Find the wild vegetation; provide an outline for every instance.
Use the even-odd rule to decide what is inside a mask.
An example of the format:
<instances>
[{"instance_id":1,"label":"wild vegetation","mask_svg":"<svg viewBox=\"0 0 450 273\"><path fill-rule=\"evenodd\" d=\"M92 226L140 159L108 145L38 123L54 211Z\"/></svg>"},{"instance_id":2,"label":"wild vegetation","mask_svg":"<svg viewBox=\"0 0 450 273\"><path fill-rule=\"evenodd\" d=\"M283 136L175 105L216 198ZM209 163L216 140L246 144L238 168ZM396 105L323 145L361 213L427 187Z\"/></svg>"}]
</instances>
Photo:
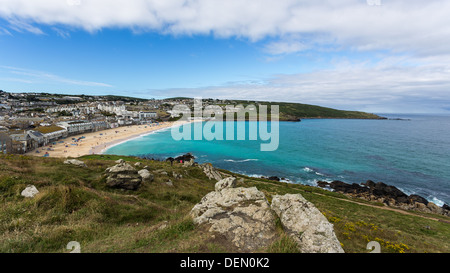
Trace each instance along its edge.
<instances>
[{"instance_id":1,"label":"wild vegetation","mask_svg":"<svg viewBox=\"0 0 450 273\"><path fill-rule=\"evenodd\" d=\"M214 190L215 181L209 180L198 167L187 168L175 163L146 160L138 158L104 155L86 156L81 158L89 167L83 168L63 164L64 159L30 157L14 155L0 155L0 252L70 252L65 248L70 241L80 242L82 252L233 252L220 239L195 226L188 214L192 208L207 193ZM390 210L386 210L383 206L365 201L351 200L343 195L314 187L279 182L233 174L239 178L238 186L247 187L255 186L265 194L269 202L275 194L300 193L320 210L334 226L336 234L346 252L370 252L366 247L369 241L380 242L382 253L450 252L450 225L445 216ZM153 182L145 183L135 192L108 188L105 184L104 170L116 164L113 162L119 158L149 166L155 177ZM262 252L299 252L291 237L285 236L280 222L278 228L280 235L279 239ZM40 192L33 198L24 198L20 193L28 185L35 185ZM173 181L173 187L165 183L168 177ZM173 177L174 172L182 175L182 179ZM231 173L222 169L223 173Z\"/></svg>"}]
</instances>

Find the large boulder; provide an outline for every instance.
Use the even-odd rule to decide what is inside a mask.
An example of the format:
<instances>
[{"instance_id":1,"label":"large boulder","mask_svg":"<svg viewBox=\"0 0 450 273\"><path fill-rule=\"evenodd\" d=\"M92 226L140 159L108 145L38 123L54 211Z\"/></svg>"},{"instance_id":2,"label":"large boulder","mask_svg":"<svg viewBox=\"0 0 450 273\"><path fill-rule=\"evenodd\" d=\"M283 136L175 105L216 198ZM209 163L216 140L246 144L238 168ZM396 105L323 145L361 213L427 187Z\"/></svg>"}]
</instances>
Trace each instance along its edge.
<instances>
[{"instance_id":1,"label":"large boulder","mask_svg":"<svg viewBox=\"0 0 450 273\"><path fill-rule=\"evenodd\" d=\"M275 222L276 217L272 211L263 193L258 190L254 187L250 188L231 188L232 184L226 184L231 187L226 187L220 190L211 192L204 196L200 203L194 206L190 214L193 218L195 224L204 226L211 232L225 237L228 242L240 252L251 252L269 246L277 236Z\"/></svg>"},{"instance_id":2,"label":"large boulder","mask_svg":"<svg viewBox=\"0 0 450 273\"><path fill-rule=\"evenodd\" d=\"M186 153L186 154L179 156L173 159L177 162L183 161L182 162L194 160L196 158L190 153Z\"/></svg>"},{"instance_id":3,"label":"large boulder","mask_svg":"<svg viewBox=\"0 0 450 273\"><path fill-rule=\"evenodd\" d=\"M29 198L33 198L35 195L39 193L39 192L35 186L33 185L28 185L21 193L22 196Z\"/></svg>"},{"instance_id":4,"label":"large boulder","mask_svg":"<svg viewBox=\"0 0 450 273\"><path fill-rule=\"evenodd\" d=\"M182 168L183 167L191 167L195 165L196 164L194 159L193 158L191 159L183 162Z\"/></svg>"},{"instance_id":5,"label":"large boulder","mask_svg":"<svg viewBox=\"0 0 450 273\"><path fill-rule=\"evenodd\" d=\"M138 173L142 179L143 182L152 182L154 178L154 175L147 170L147 169L143 169L139 171L138 172Z\"/></svg>"},{"instance_id":6,"label":"large boulder","mask_svg":"<svg viewBox=\"0 0 450 273\"><path fill-rule=\"evenodd\" d=\"M137 190L141 184L142 180L141 176L136 169L127 163L123 162L111 167L106 170L106 175L107 177L106 182L107 186L114 188L119 188L129 190Z\"/></svg>"},{"instance_id":7,"label":"large boulder","mask_svg":"<svg viewBox=\"0 0 450 273\"><path fill-rule=\"evenodd\" d=\"M279 195L273 196L271 207L279 217L285 230L297 243L302 253L342 253L344 252L333 230L333 226L314 205L306 200L299 194L288 194L281 196Z\"/></svg>"},{"instance_id":8,"label":"large boulder","mask_svg":"<svg viewBox=\"0 0 450 273\"><path fill-rule=\"evenodd\" d=\"M234 188L236 185L236 181L237 181L235 177L228 177L221 180L215 184L215 189L216 191L220 191L226 188Z\"/></svg>"},{"instance_id":9,"label":"large boulder","mask_svg":"<svg viewBox=\"0 0 450 273\"><path fill-rule=\"evenodd\" d=\"M209 163L205 163L198 166L203 170L203 171L207 177L211 180L212 179L218 181L220 181L222 178L221 174L212 166L213 165Z\"/></svg>"},{"instance_id":10,"label":"large boulder","mask_svg":"<svg viewBox=\"0 0 450 273\"><path fill-rule=\"evenodd\" d=\"M64 161L64 164L70 165L74 165L79 167L83 167L86 168L87 166L84 162L76 159L69 159Z\"/></svg>"}]
</instances>

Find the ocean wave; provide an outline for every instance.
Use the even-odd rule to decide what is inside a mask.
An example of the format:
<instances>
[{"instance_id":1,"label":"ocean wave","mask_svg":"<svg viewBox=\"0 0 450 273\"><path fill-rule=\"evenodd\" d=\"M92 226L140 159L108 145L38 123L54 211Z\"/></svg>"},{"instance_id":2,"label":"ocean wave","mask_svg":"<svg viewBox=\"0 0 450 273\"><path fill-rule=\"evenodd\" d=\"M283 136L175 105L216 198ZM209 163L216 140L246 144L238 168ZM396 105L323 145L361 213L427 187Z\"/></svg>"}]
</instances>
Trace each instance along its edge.
<instances>
[{"instance_id":1,"label":"ocean wave","mask_svg":"<svg viewBox=\"0 0 450 273\"><path fill-rule=\"evenodd\" d=\"M326 179L310 179L305 181L306 184L309 185L318 187L318 186L317 182L322 181L324 181L330 183L334 181L332 179L328 179L328 178Z\"/></svg>"},{"instance_id":2,"label":"ocean wave","mask_svg":"<svg viewBox=\"0 0 450 273\"><path fill-rule=\"evenodd\" d=\"M313 173L319 176L328 176L324 174L316 171L313 169L309 167L305 167L304 166L303 171L310 173Z\"/></svg>"},{"instance_id":3,"label":"ocean wave","mask_svg":"<svg viewBox=\"0 0 450 273\"><path fill-rule=\"evenodd\" d=\"M254 161L258 161L258 159L250 159L238 160L228 159L224 159L224 161L229 162L239 163L242 162Z\"/></svg>"},{"instance_id":4,"label":"ocean wave","mask_svg":"<svg viewBox=\"0 0 450 273\"><path fill-rule=\"evenodd\" d=\"M431 199L431 203L432 202L438 206L441 207L446 203L441 200L435 197L432 197Z\"/></svg>"}]
</instances>

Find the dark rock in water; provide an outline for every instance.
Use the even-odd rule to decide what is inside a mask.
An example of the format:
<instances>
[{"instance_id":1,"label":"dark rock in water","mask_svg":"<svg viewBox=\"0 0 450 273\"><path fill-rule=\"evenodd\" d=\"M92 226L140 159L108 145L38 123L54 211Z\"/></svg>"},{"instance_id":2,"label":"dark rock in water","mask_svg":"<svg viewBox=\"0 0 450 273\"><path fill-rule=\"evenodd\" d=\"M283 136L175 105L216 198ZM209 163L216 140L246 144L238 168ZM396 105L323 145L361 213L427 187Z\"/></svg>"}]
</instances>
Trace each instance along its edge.
<instances>
[{"instance_id":1,"label":"dark rock in water","mask_svg":"<svg viewBox=\"0 0 450 273\"><path fill-rule=\"evenodd\" d=\"M318 181L317 184L318 186L324 188L329 186L329 183L324 181Z\"/></svg>"},{"instance_id":2,"label":"dark rock in water","mask_svg":"<svg viewBox=\"0 0 450 273\"><path fill-rule=\"evenodd\" d=\"M178 162L183 161L183 162L188 161L192 160L190 159L195 159L195 157L190 153L186 153L186 154L176 157L174 160Z\"/></svg>"},{"instance_id":3,"label":"dark rock in water","mask_svg":"<svg viewBox=\"0 0 450 273\"><path fill-rule=\"evenodd\" d=\"M445 204L441 207L445 210L449 210L450 212L450 206L446 204Z\"/></svg>"},{"instance_id":4,"label":"dark rock in water","mask_svg":"<svg viewBox=\"0 0 450 273\"><path fill-rule=\"evenodd\" d=\"M391 186L381 182L374 183L373 181L369 180L367 182L362 184L368 187L372 195L387 198L391 198L400 203L406 203L408 200L408 195L407 195L400 190L394 186Z\"/></svg>"},{"instance_id":5,"label":"dark rock in water","mask_svg":"<svg viewBox=\"0 0 450 273\"><path fill-rule=\"evenodd\" d=\"M390 118L387 120L394 120L405 121L409 121L412 119L398 118Z\"/></svg>"},{"instance_id":6,"label":"dark rock in water","mask_svg":"<svg viewBox=\"0 0 450 273\"><path fill-rule=\"evenodd\" d=\"M408 202L411 204L417 203L421 203L427 205L429 202L424 198L418 195L413 194L409 196L408 197Z\"/></svg>"},{"instance_id":7,"label":"dark rock in water","mask_svg":"<svg viewBox=\"0 0 450 273\"><path fill-rule=\"evenodd\" d=\"M450 215L450 207L447 205L440 207L420 196L415 194L408 196L396 187L380 182L376 183L370 180L360 185L355 183L351 184L336 180L329 183L324 181L318 181L317 185L323 188L328 187L337 192L343 193L353 197L361 198L367 200L381 202L387 204L387 205L409 210L415 210L430 213L434 213L446 215Z\"/></svg>"},{"instance_id":8,"label":"dark rock in water","mask_svg":"<svg viewBox=\"0 0 450 273\"><path fill-rule=\"evenodd\" d=\"M353 193L357 194L362 193L366 193L369 191L368 188L364 187L362 187L359 185L355 183L351 184L348 184L344 182L340 181L332 181L330 187L336 191L347 193Z\"/></svg>"},{"instance_id":9,"label":"dark rock in water","mask_svg":"<svg viewBox=\"0 0 450 273\"><path fill-rule=\"evenodd\" d=\"M280 180L280 178L276 176L271 176L267 178L268 180L277 181L279 182Z\"/></svg>"},{"instance_id":10,"label":"dark rock in water","mask_svg":"<svg viewBox=\"0 0 450 273\"><path fill-rule=\"evenodd\" d=\"M317 182L318 186L323 187L328 187L328 186L332 189L338 192L347 193L351 193L355 194L366 193L370 190L369 189L365 187L363 187L355 183L351 184L346 183L341 181L336 180L329 183L324 181L319 181Z\"/></svg>"}]
</instances>

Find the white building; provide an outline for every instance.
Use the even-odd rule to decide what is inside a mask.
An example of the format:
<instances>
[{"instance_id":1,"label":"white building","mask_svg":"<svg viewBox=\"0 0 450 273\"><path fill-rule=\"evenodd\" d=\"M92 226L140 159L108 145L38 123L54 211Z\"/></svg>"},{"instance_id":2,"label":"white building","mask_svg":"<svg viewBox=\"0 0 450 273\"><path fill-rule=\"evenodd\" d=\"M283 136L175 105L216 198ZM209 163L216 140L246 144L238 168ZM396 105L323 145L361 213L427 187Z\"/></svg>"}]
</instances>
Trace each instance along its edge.
<instances>
[{"instance_id":1,"label":"white building","mask_svg":"<svg viewBox=\"0 0 450 273\"><path fill-rule=\"evenodd\" d=\"M88 132L92 132L94 129L94 125L92 122L78 121L71 121L67 122L61 122L57 123L57 125L67 130L68 135L73 135L80 134Z\"/></svg>"},{"instance_id":2,"label":"white building","mask_svg":"<svg viewBox=\"0 0 450 273\"><path fill-rule=\"evenodd\" d=\"M159 117L158 116L156 112L148 112L140 111L139 114L139 120L145 120L155 118Z\"/></svg>"}]
</instances>

